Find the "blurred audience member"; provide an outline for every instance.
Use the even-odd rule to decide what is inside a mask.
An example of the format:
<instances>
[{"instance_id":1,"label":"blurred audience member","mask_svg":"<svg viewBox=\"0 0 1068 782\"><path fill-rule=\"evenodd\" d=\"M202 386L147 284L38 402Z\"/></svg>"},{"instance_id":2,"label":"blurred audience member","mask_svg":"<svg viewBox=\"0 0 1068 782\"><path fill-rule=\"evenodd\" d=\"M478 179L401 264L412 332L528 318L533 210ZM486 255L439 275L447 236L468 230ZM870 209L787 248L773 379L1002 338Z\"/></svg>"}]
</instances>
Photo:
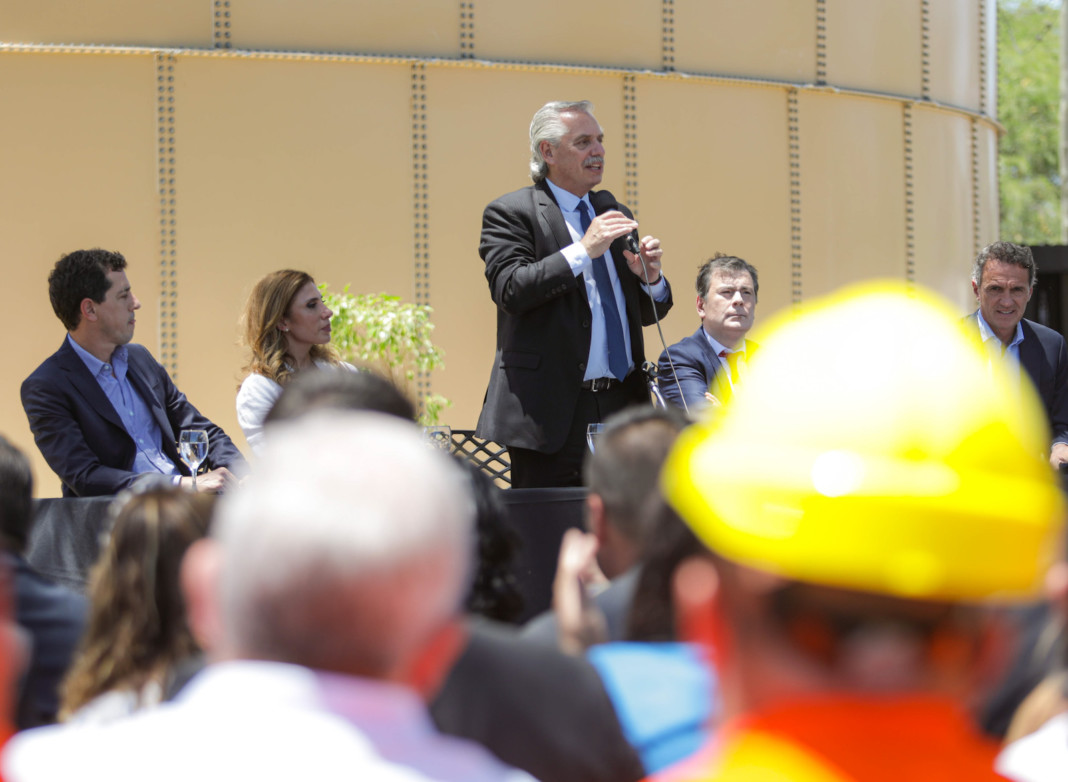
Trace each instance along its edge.
<instances>
[{"instance_id":1,"label":"blurred audience member","mask_svg":"<svg viewBox=\"0 0 1068 782\"><path fill-rule=\"evenodd\" d=\"M597 670L612 701L627 740L640 755L647 773L654 773L695 753L714 727L719 710L715 679L706 652L697 644L677 641L672 594L673 575L680 562L705 550L691 530L669 508L661 507L655 514L656 521L652 529L627 619L626 640L592 645L586 655Z\"/></svg>"},{"instance_id":2,"label":"blurred audience member","mask_svg":"<svg viewBox=\"0 0 1068 782\"><path fill-rule=\"evenodd\" d=\"M1018 782L1061 782L1068 771L1068 647L1062 645L1060 649L1061 659L1058 669L1041 682L1037 688L1024 700L1010 725L1006 738L1008 745L999 756L997 768L1004 775ZM1060 563L1052 572L1048 582L1052 588L1053 617L1051 621L1051 631L1059 634L1063 644L1064 629L1068 619L1068 564Z\"/></svg>"},{"instance_id":3,"label":"blurred audience member","mask_svg":"<svg viewBox=\"0 0 1068 782\"><path fill-rule=\"evenodd\" d=\"M476 505L477 561L472 585L464 604L469 614L501 622L513 622L523 612L523 598L513 567L514 556L519 543L518 537L507 523L505 505L493 480L470 461L464 459L461 463L467 475Z\"/></svg>"},{"instance_id":4,"label":"blurred audience member","mask_svg":"<svg viewBox=\"0 0 1068 782\"><path fill-rule=\"evenodd\" d=\"M520 639L513 628L484 617L503 619L518 610L512 576L506 566L511 544L498 516L501 511L498 491L482 476L471 479L480 531L470 550L478 552L478 562L468 588L466 607L475 615L466 620L467 640L432 705L432 716L440 731L485 745L502 761L550 782L634 782L644 775L640 761L626 741L596 672L585 660L568 657L555 649ZM324 371L299 376L286 387L267 419L267 442L279 423L329 411L375 410L412 422L415 409L394 385L374 374ZM407 464L396 464L397 480L410 473Z\"/></svg>"},{"instance_id":5,"label":"blurred audience member","mask_svg":"<svg viewBox=\"0 0 1068 782\"><path fill-rule=\"evenodd\" d=\"M589 533L569 529L563 539L554 587L554 610L533 619L523 630L523 636L546 643L555 643L570 653L581 654L590 644L623 638L626 618L639 574L639 561L648 542L654 508L659 495L658 476L664 460L679 432L686 426L687 420L680 410L633 407L610 416L594 453L588 455L584 467L584 480L588 490L586 516ZM611 581L605 586L602 575ZM588 595L601 588L592 599Z\"/></svg>"},{"instance_id":6,"label":"blurred audience member","mask_svg":"<svg viewBox=\"0 0 1068 782\"><path fill-rule=\"evenodd\" d=\"M33 479L29 460L13 445L0 435L0 543L11 556L13 575L15 621L27 631L32 642L28 664L19 689L16 723L19 730L55 722L59 707L59 687L85 626L88 606L83 596L53 583L37 572L23 557L33 524Z\"/></svg>"},{"instance_id":7,"label":"blurred audience member","mask_svg":"<svg viewBox=\"0 0 1068 782\"><path fill-rule=\"evenodd\" d=\"M707 644L717 666L725 720L708 747L659 779L993 780L996 746L984 739L967 716L966 707L990 679L1000 628L993 605L1037 598L1063 532L1064 501L1045 457L1046 431L1039 401L1028 391L1014 396L1009 374L991 368L983 350L965 334L948 306L921 290L885 283L854 288L778 320L750 367L746 393L735 398L716 419L682 433L662 474L665 498L712 552L683 562L674 577L682 632Z\"/></svg>"},{"instance_id":8,"label":"blurred audience member","mask_svg":"<svg viewBox=\"0 0 1068 782\"><path fill-rule=\"evenodd\" d=\"M213 662L172 702L101 728L51 727L22 735L4 755L3 771L9 782L98 775L121 782L150 776L179 780L261 780L328 779L487 781L530 778L504 766L476 745L439 735L430 722L423 701L434 693L464 640L459 610L469 566L474 508L457 467L425 445L415 428L384 415L322 412L274 429L252 477L221 503L212 539L197 542L182 565L192 622L213 653Z\"/></svg>"},{"instance_id":9,"label":"blurred audience member","mask_svg":"<svg viewBox=\"0 0 1068 782\"><path fill-rule=\"evenodd\" d=\"M89 621L77 655L62 688L61 720L98 723L109 722L143 708L155 706L162 700L175 668L200 652L186 619L186 607L180 584L181 561L190 546L207 533L214 497L175 489L155 490L115 500L119 505L107 546L90 574L88 593L90 602Z\"/></svg>"},{"instance_id":10,"label":"blurred audience member","mask_svg":"<svg viewBox=\"0 0 1068 782\"><path fill-rule=\"evenodd\" d=\"M238 421L251 448L256 452L261 449L264 419L288 382L296 375L314 367L352 367L341 362L336 349L330 344L332 311L327 307L315 282L308 273L292 270L280 270L269 274L257 282L248 298L242 318L244 341L251 351L249 362L244 369L246 375L238 391L236 402Z\"/></svg>"},{"instance_id":11,"label":"blurred audience member","mask_svg":"<svg viewBox=\"0 0 1068 782\"><path fill-rule=\"evenodd\" d=\"M415 409L411 401L391 382L371 372L355 372L340 370L329 370L296 376L285 388L266 416L264 423L268 430L273 423L291 420L316 411L329 410L370 411L383 413L414 422L416 417Z\"/></svg>"}]
</instances>

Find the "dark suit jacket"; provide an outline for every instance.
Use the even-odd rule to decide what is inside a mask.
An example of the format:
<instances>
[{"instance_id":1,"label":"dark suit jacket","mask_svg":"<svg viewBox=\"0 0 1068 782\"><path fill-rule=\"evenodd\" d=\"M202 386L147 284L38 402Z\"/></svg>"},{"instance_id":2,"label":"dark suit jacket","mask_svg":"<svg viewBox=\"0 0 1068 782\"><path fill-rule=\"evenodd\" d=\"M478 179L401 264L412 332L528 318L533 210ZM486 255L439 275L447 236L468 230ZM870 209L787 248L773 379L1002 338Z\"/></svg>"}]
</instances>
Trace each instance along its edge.
<instances>
[{"instance_id":1,"label":"dark suit jacket","mask_svg":"<svg viewBox=\"0 0 1068 782\"><path fill-rule=\"evenodd\" d=\"M136 483L170 485L170 477L156 474L140 475L131 471L136 452L135 444L106 395L65 338L60 349L39 366L22 384L21 397L37 446L50 466L63 482L63 496L94 496L114 494ZM239 476L248 470L245 460L224 431L202 415L174 385L166 371L142 345L129 344L129 382L146 403L161 428L163 451L185 476L190 473L178 456L176 441L181 429L202 429L208 432L209 443L208 468L226 467Z\"/></svg>"},{"instance_id":2,"label":"dark suit jacket","mask_svg":"<svg viewBox=\"0 0 1068 782\"><path fill-rule=\"evenodd\" d=\"M15 621L29 632L32 643L28 664L21 683L16 724L20 730L55 722L59 704L59 686L69 666L84 629L88 614L88 605L85 597L55 584L38 573L20 556L14 556Z\"/></svg>"},{"instance_id":3,"label":"dark suit jacket","mask_svg":"<svg viewBox=\"0 0 1068 782\"><path fill-rule=\"evenodd\" d=\"M611 580L608 587L594 596L594 603L602 612L606 622L607 642L626 641L627 622L631 606L641 572L640 566L635 566ZM528 621L520 630L520 637L555 647L558 647L558 624L555 612L551 608Z\"/></svg>"},{"instance_id":4,"label":"dark suit jacket","mask_svg":"<svg viewBox=\"0 0 1068 782\"><path fill-rule=\"evenodd\" d=\"M692 335L685 338L669 348L675 371L674 375L668 360L668 350L662 353L658 362L659 378L658 385L665 399L682 408L684 399L688 410L693 411L706 407L708 403L705 396L716 374L724 364L709 343L702 326ZM747 355L756 347L755 343L746 340Z\"/></svg>"},{"instance_id":5,"label":"dark suit jacket","mask_svg":"<svg viewBox=\"0 0 1068 782\"><path fill-rule=\"evenodd\" d=\"M1054 330L1024 318L1021 323L1024 338L1019 347L1019 360L1037 390L1045 409L1051 432L1051 443L1068 443L1068 346L1063 336ZM978 329L977 314L973 313L967 319Z\"/></svg>"},{"instance_id":6,"label":"dark suit jacket","mask_svg":"<svg viewBox=\"0 0 1068 782\"><path fill-rule=\"evenodd\" d=\"M506 763L523 770L546 782L632 782L645 776L641 761L624 735L610 699L595 668L585 658L566 655L553 647L519 638L512 627L475 620L467 644L431 706L431 714L440 731L481 743Z\"/></svg>"},{"instance_id":7,"label":"dark suit jacket","mask_svg":"<svg viewBox=\"0 0 1068 782\"><path fill-rule=\"evenodd\" d=\"M498 306L496 353L485 400L477 426L477 435L506 445L552 453L563 447L586 369L590 343L592 314L581 275L576 277L560 250L573 243L565 220L545 181L498 198L484 212L480 248L493 302ZM634 367L639 370L644 360L643 326L654 323L654 304L624 260L624 238L619 238L610 249L624 294ZM615 208L628 216L632 214L607 191L594 191L589 194L596 215ZM627 378L624 386L636 402L649 400L642 373L634 370ZM673 303L669 300L655 303L656 311L662 317Z\"/></svg>"}]
</instances>

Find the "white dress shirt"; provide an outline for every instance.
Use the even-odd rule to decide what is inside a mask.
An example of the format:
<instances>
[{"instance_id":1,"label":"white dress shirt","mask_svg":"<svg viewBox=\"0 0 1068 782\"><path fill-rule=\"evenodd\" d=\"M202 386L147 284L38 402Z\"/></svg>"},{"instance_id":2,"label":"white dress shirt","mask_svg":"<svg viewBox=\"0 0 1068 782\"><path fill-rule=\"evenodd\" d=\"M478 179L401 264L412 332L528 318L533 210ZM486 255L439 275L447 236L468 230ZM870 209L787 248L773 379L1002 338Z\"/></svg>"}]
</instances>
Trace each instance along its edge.
<instances>
[{"instance_id":1,"label":"white dress shirt","mask_svg":"<svg viewBox=\"0 0 1068 782\"><path fill-rule=\"evenodd\" d=\"M2 773L6 782L38 782L96 778L113 782L234 782L239 779L266 782L365 780L376 782L534 782L528 775L504 765L479 745L438 733L416 693L400 685L317 671L283 663L242 661L212 664L189 683L177 700L104 726L56 725L20 733L9 742L2 756Z\"/></svg>"},{"instance_id":2,"label":"white dress shirt","mask_svg":"<svg viewBox=\"0 0 1068 782\"><path fill-rule=\"evenodd\" d=\"M594 277L591 258L581 243L584 233L578 208L580 201L586 203L590 215L595 215L595 211L589 201L588 194L580 198L557 186L546 178L546 183L550 188L568 226L574 243L560 250L576 276L582 276L592 313L590 349L584 380L613 376L609 366L605 315L599 290ZM622 324L625 348L628 359L633 355L626 313L626 304L610 249L604 255ZM667 297L667 285L662 276L652 287L641 283L643 289L657 301L665 301Z\"/></svg>"}]
</instances>

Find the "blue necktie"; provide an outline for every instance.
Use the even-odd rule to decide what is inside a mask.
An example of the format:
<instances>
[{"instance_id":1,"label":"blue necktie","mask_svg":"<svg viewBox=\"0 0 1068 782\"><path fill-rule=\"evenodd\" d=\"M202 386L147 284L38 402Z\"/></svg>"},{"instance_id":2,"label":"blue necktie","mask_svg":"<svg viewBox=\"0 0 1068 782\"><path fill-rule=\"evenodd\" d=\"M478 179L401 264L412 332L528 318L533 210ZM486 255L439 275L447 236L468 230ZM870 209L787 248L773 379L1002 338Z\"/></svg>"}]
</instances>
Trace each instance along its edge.
<instances>
[{"instance_id":1,"label":"blue necktie","mask_svg":"<svg viewBox=\"0 0 1068 782\"><path fill-rule=\"evenodd\" d=\"M601 300L606 326L606 336L610 371L617 379L622 380L626 377L630 362L625 349L625 343L620 314L617 306L614 289L608 273L606 257L602 255L592 259L592 265L595 281ZM584 234L591 224L590 210L585 201L580 201L578 205L581 226Z\"/></svg>"}]
</instances>

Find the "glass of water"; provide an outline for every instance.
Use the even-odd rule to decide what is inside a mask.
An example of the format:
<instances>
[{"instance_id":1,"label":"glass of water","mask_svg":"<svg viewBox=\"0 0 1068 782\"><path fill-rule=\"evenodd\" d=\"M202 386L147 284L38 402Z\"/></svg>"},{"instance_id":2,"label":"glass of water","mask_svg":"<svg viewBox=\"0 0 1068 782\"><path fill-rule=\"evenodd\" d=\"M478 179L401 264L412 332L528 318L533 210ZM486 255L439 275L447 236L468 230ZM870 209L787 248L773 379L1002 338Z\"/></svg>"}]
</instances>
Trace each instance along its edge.
<instances>
[{"instance_id":1,"label":"glass of water","mask_svg":"<svg viewBox=\"0 0 1068 782\"><path fill-rule=\"evenodd\" d=\"M451 427L447 426L429 426L423 428L423 435L426 442L430 445L440 449L447 453L451 452Z\"/></svg>"},{"instance_id":2,"label":"glass of water","mask_svg":"<svg viewBox=\"0 0 1068 782\"><path fill-rule=\"evenodd\" d=\"M588 448L591 453L595 453L595 444L598 437L603 433L605 426L603 423L590 423L587 427L586 437Z\"/></svg>"},{"instance_id":3,"label":"glass of water","mask_svg":"<svg viewBox=\"0 0 1068 782\"><path fill-rule=\"evenodd\" d=\"M189 468L192 475L193 490L196 491L196 476L198 467L205 461L208 451L208 436L205 430L184 430L180 433L179 446L179 454L181 459Z\"/></svg>"}]
</instances>

